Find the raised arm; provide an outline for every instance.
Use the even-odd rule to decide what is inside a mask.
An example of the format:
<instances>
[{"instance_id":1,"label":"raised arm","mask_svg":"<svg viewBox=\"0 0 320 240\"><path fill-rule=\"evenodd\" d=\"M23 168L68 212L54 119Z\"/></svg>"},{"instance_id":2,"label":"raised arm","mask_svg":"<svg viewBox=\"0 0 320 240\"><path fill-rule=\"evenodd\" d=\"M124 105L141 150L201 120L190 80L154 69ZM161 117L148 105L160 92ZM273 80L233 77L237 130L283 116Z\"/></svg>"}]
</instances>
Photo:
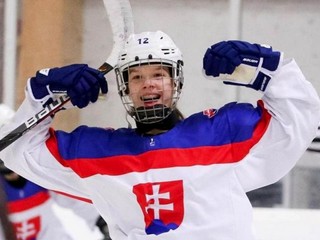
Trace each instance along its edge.
<instances>
[{"instance_id":1,"label":"raised arm","mask_svg":"<svg viewBox=\"0 0 320 240\"><path fill-rule=\"evenodd\" d=\"M261 110L262 111L266 110L271 119L261 139L250 150L247 156L238 163L235 170L240 182L246 191L249 191L272 183L280 179L291 170L310 144L316 133L320 118L320 102L317 93L311 84L307 81L296 63L293 59L282 59L282 54L277 51L273 51L271 47L240 41L228 41L216 44L207 50L204 59L204 69L207 75L216 77L222 74L229 74L230 78L224 79L226 84L249 87L263 92ZM243 79L232 78L232 75L240 64L251 65L255 70L251 78L243 80Z\"/></svg>"},{"instance_id":2,"label":"raised arm","mask_svg":"<svg viewBox=\"0 0 320 240\"><path fill-rule=\"evenodd\" d=\"M1 139L22 123L27 121L30 117L35 115L42 110L44 106L55 100L59 96L55 93L67 93L71 99L72 104L80 108L87 106L90 102L94 102L97 100L100 90L105 94L107 91L107 84L103 75L97 70L91 68L84 64L76 64L60 68L46 69L38 71L35 76L29 79L26 91L26 98L12 119L9 124L4 124L0 130L0 135ZM69 194L84 198L88 198L87 191L82 185L81 178L72 171L68 166L64 166L55 159L47 149L46 145L46 141L49 137L49 129L54 117L48 117L38 125L25 134L11 145L0 152L0 156L7 166L22 176L46 188L69 193Z\"/></svg>"}]
</instances>

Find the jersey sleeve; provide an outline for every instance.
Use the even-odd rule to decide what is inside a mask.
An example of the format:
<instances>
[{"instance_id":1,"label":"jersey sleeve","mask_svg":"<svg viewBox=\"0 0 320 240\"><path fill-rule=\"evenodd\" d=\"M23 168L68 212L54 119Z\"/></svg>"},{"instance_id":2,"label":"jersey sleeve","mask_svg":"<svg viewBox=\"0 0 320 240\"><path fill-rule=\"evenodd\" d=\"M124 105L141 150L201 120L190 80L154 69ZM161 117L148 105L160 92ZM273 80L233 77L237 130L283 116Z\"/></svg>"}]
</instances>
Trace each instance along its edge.
<instances>
[{"instance_id":1,"label":"jersey sleeve","mask_svg":"<svg viewBox=\"0 0 320 240\"><path fill-rule=\"evenodd\" d=\"M63 208L69 209L76 215L85 221L88 227L92 230L96 227L96 223L100 215L93 205L93 204L83 201L72 196L68 196L63 194L51 191L50 190L50 195L56 204Z\"/></svg>"},{"instance_id":2,"label":"jersey sleeve","mask_svg":"<svg viewBox=\"0 0 320 240\"><path fill-rule=\"evenodd\" d=\"M49 189L70 194L85 199L91 199L81 178L76 174L68 166L64 166L55 159L46 146L46 140L50 137L49 130L50 126L53 120L50 116L37 126L21 137L9 146L0 152L0 158L4 161L6 166L25 178L30 180L39 185ZM30 116L34 116L43 109L42 103L33 99L26 90L26 97L24 101L17 111L11 123L1 127L0 132L0 136L1 138L5 136L19 125L28 120Z\"/></svg>"},{"instance_id":3,"label":"jersey sleeve","mask_svg":"<svg viewBox=\"0 0 320 240\"><path fill-rule=\"evenodd\" d=\"M245 191L249 191L274 183L287 174L294 166L301 157L315 136L320 117L320 103L317 93L310 83L305 78L301 71L294 60L285 60L277 73L272 79L267 88L262 98L263 104L263 108L270 114L271 118L266 130L261 138L250 150L246 157L235 165L235 171L237 176Z\"/></svg>"}]
</instances>

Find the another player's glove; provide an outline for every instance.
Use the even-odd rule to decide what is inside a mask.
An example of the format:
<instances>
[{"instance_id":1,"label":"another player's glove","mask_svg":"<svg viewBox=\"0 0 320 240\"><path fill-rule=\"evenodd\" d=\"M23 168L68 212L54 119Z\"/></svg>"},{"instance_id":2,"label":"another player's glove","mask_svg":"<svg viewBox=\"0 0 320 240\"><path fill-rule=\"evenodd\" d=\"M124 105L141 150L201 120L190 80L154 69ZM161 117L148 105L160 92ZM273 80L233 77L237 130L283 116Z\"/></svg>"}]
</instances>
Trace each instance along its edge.
<instances>
[{"instance_id":1,"label":"another player's glove","mask_svg":"<svg viewBox=\"0 0 320 240\"><path fill-rule=\"evenodd\" d=\"M99 229L102 234L103 234L104 238L103 240L111 240L111 238L109 234L109 231L108 226L105 220L100 216L97 221L96 224L96 225Z\"/></svg>"},{"instance_id":2,"label":"another player's glove","mask_svg":"<svg viewBox=\"0 0 320 240\"><path fill-rule=\"evenodd\" d=\"M274 73L278 68L282 59L282 53L278 51L273 51L270 46L249 43L244 41L232 40L234 41L223 41L213 45L207 49L203 59L203 67L206 75L209 76L217 77L221 74L232 74L237 66L244 64L257 68L253 78L247 82L231 81L224 81L225 84L237 85L249 87L258 90L264 91Z\"/></svg>"},{"instance_id":3,"label":"another player's glove","mask_svg":"<svg viewBox=\"0 0 320 240\"><path fill-rule=\"evenodd\" d=\"M66 92L70 98L73 105L82 108L86 107L89 103L97 101L99 95L100 89L103 94L106 94L108 91L108 86L104 75L97 70L89 67L85 64L75 64L67 66L59 68L43 69L38 71L35 76L30 79L28 84L31 89L34 99L40 100L51 94L64 93Z\"/></svg>"}]
</instances>

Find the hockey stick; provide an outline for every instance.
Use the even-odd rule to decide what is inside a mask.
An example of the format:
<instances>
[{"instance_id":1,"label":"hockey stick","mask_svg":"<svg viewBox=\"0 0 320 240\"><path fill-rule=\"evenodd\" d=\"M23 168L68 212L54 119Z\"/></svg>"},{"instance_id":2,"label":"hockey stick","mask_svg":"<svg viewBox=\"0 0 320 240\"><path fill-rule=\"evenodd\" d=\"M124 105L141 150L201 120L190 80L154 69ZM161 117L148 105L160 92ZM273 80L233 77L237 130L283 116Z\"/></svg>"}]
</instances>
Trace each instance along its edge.
<instances>
[{"instance_id":1,"label":"hockey stick","mask_svg":"<svg viewBox=\"0 0 320 240\"><path fill-rule=\"evenodd\" d=\"M133 20L131 6L129 0L103 0L105 8L107 12L108 18L111 26L113 37L113 46L112 50L107 59L98 69L102 73L105 75L113 69L117 62L118 54L122 48L126 40L130 34L134 32L133 25ZM20 125L0 140L0 152L18 139L48 117L53 115L61 109L71 99L66 95L64 95L59 97L53 102L44 108L34 116L30 118L25 122Z\"/></svg>"}]
</instances>

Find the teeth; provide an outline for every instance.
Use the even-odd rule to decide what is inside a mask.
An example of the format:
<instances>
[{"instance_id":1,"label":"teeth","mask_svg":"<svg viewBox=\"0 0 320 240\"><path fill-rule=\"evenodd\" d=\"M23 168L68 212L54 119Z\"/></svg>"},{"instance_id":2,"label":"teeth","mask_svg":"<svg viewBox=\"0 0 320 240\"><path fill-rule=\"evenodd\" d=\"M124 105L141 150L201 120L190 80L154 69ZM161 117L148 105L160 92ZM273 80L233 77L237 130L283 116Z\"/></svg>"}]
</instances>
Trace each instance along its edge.
<instances>
[{"instance_id":1,"label":"teeth","mask_svg":"<svg viewBox=\"0 0 320 240\"><path fill-rule=\"evenodd\" d=\"M151 101L158 100L160 97L160 95L145 95L147 96L142 96L141 99L143 101Z\"/></svg>"}]
</instances>

